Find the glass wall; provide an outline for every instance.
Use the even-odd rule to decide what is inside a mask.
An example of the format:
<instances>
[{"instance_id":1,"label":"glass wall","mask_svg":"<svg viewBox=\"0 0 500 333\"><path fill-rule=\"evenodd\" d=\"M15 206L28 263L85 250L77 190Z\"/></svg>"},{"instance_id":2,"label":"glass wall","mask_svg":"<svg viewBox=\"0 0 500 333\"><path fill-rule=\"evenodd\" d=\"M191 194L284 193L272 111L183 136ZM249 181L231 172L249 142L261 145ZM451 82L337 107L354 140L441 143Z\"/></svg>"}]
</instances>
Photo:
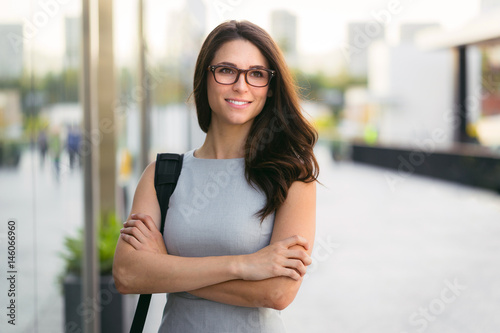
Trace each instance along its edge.
<instances>
[{"instance_id":1,"label":"glass wall","mask_svg":"<svg viewBox=\"0 0 500 333\"><path fill-rule=\"evenodd\" d=\"M198 53L204 38L208 32L207 19L209 12L209 5L202 1L184 1L170 2L164 4L160 1L152 0L145 2L145 37L147 46L146 61L146 74L149 79L151 110L151 148L153 154L160 151L183 152L203 143L203 134L198 126L194 109L194 102L189 98L192 90L194 67Z\"/></svg>"},{"instance_id":2,"label":"glass wall","mask_svg":"<svg viewBox=\"0 0 500 333\"><path fill-rule=\"evenodd\" d=\"M1 1L0 22L0 233L1 274L0 289L2 291L1 306L4 310L9 306L7 320L0 320L0 331L9 332L14 326L17 332L61 332L64 326L63 317L64 300L62 282L66 262L62 253L70 254L65 246L65 236L75 236L83 221L82 170L78 151L81 138L82 108L79 100L81 7L78 1L40 2L21 0L15 2ZM73 260L73 264L80 265L77 255Z\"/></svg>"},{"instance_id":3,"label":"glass wall","mask_svg":"<svg viewBox=\"0 0 500 333\"><path fill-rule=\"evenodd\" d=\"M138 0L113 1L113 19L115 76L116 80L116 93L114 109L114 119L116 124L117 148L117 181L118 193L117 208L120 217L124 219L130 208L134 188L142 172L139 165L140 145L140 106L143 99L147 97L139 82L139 59L140 53L138 35L139 18L138 14L139 4Z\"/></svg>"}]
</instances>

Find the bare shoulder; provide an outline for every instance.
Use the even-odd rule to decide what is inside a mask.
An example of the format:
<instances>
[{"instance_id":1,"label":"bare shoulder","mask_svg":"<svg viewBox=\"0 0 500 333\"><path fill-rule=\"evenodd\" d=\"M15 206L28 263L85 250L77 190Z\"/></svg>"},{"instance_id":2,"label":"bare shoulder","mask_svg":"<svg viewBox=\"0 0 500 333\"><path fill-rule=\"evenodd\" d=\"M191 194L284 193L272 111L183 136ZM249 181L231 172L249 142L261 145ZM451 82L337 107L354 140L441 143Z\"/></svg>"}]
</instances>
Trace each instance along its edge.
<instances>
[{"instance_id":1,"label":"bare shoulder","mask_svg":"<svg viewBox=\"0 0 500 333\"><path fill-rule=\"evenodd\" d=\"M284 211L292 213L298 212L305 209L315 209L316 197L316 181L310 182L308 183L300 181L295 181L291 186L288 191L287 197L285 201L282 206L278 210L278 214Z\"/></svg>"},{"instance_id":2,"label":"bare shoulder","mask_svg":"<svg viewBox=\"0 0 500 333\"><path fill-rule=\"evenodd\" d=\"M136 197L139 192L140 195L144 191L148 192L154 189L154 179L156 162L151 162L145 169L142 174L136 189Z\"/></svg>"},{"instance_id":3,"label":"bare shoulder","mask_svg":"<svg viewBox=\"0 0 500 333\"><path fill-rule=\"evenodd\" d=\"M290 187L285 201L280 208L276 211L275 222L273 230L273 234L271 242L278 241L294 235L298 235L307 238L312 248L315 234L316 206L316 181L307 183L299 181L295 181Z\"/></svg>"},{"instance_id":4,"label":"bare shoulder","mask_svg":"<svg viewBox=\"0 0 500 333\"><path fill-rule=\"evenodd\" d=\"M316 194L316 181L306 183L301 181L294 181L288 191L287 199L285 201L285 205L288 201L288 203L293 202L297 200L315 200Z\"/></svg>"},{"instance_id":5,"label":"bare shoulder","mask_svg":"<svg viewBox=\"0 0 500 333\"><path fill-rule=\"evenodd\" d=\"M150 215L158 226L160 225L160 208L156 196L156 191L154 187L155 163L154 161L147 166L142 175L136 188L132 205L131 214L136 213L140 213Z\"/></svg>"},{"instance_id":6,"label":"bare shoulder","mask_svg":"<svg viewBox=\"0 0 500 333\"><path fill-rule=\"evenodd\" d=\"M141 179L145 177L151 180L152 181L154 181L154 176L156 165L156 161L152 161L154 162L149 163L147 167L145 169L141 177Z\"/></svg>"}]
</instances>

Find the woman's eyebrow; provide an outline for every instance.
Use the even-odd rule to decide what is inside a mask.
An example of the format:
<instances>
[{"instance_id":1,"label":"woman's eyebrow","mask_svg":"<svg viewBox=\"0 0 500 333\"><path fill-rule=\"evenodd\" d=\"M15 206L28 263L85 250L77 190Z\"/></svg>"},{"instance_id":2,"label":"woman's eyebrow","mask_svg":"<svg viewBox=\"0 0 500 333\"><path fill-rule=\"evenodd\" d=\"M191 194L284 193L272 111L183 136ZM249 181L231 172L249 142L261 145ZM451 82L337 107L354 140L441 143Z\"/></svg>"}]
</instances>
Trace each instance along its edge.
<instances>
[{"instance_id":1,"label":"woman's eyebrow","mask_svg":"<svg viewBox=\"0 0 500 333\"><path fill-rule=\"evenodd\" d=\"M266 69L266 67L261 65L252 65L254 66L250 66L249 68L254 69Z\"/></svg>"},{"instance_id":2,"label":"woman's eyebrow","mask_svg":"<svg viewBox=\"0 0 500 333\"><path fill-rule=\"evenodd\" d=\"M221 62L216 65L224 65L231 66L236 68L240 68L235 64L230 62ZM250 69L266 69L266 67L261 65L253 65L248 68Z\"/></svg>"},{"instance_id":3,"label":"woman's eyebrow","mask_svg":"<svg viewBox=\"0 0 500 333\"><path fill-rule=\"evenodd\" d=\"M237 68L237 67L234 63L228 62L220 62L216 65L224 65L231 66Z\"/></svg>"}]
</instances>

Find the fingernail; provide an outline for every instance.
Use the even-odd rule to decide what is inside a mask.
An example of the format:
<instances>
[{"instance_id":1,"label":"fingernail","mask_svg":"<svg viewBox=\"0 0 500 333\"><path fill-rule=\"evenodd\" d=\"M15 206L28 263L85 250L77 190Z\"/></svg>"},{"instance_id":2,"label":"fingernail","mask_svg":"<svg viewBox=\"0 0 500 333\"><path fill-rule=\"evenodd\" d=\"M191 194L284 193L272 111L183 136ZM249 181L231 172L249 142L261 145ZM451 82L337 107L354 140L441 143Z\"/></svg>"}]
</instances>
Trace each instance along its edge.
<instances>
[{"instance_id":1,"label":"fingernail","mask_svg":"<svg viewBox=\"0 0 500 333\"><path fill-rule=\"evenodd\" d=\"M132 218L136 218L137 216L135 213L131 215Z\"/></svg>"}]
</instances>

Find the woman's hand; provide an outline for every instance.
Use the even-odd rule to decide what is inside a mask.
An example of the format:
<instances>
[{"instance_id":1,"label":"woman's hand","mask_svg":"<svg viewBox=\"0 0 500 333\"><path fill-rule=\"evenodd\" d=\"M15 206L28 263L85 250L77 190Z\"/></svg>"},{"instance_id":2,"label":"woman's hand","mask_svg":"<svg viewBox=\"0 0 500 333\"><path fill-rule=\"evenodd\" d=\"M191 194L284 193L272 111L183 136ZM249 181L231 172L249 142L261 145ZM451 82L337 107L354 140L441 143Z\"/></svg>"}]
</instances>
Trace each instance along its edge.
<instances>
[{"instance_id":1,"label":"woman's hand","mask_svg":"<svg viewBox=\"0 0 500 333\"><path fill-rule=\"evenodd\" d=\"M280 276L290 277L295 280L299 280L306 272L306 267L312 263L312 260L306 251L309 247L308 242L305 238L296 235L274 243L252 254L242 256L242 260L240 264L240 270L241 278L245 280L263 280L269 278ZM298 244L303 248L290 248Z\"/></svg>"},{"instance_id":2,"label":"woman's hand","mask_svg":"<svg viewBox=\"0 0 500 333\"><path fill-rule=\"evenodd\" d=\"M149 215L143 214L131 214L130 219L124 222L124 228L122 228L120 237L126 242L133 246L136 250L152 252L152 253L167 254L167 252L162 234L161 234L153 220Z\"/></svg>"}]
</instances>

